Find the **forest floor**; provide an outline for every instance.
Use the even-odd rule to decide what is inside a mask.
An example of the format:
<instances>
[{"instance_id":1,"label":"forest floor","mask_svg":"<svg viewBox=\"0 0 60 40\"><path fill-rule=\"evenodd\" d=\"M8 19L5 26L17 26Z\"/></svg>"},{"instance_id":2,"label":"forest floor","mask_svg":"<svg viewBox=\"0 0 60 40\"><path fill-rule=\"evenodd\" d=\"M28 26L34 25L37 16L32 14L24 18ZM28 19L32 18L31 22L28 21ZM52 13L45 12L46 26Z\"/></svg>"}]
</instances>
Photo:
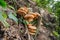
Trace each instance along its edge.
<instances>
[{"instance_id":1,"label":"forest floor","mask_svg":"<svg viewBox=\"0 0 60 40\"><path fill-rule=\"evenodd\" d=\"M54 36L52 35L51 30L52 32L53 27L51 27L52 29L50 29L46 27L41 19L39 20L38 21L38 25L36 25L40 28L38 28L39 32L38 31L36 38L35 36L31 36L30 39L27 38L29 38L28 34L25 34L26 30L26 29L22 23L20 23L16 24L15 21L11 20L13 19L7 18L6 20L9 24L10 25L9 28L4 27L2 23L0 21L0 40L52 40L56 40ZM47 23L51 21L48 20L50 20L48 16L49 15L50 15L48 11L47 13L47 10L45 10L41 8L40 8L37 6L36 6L35 2L30 1L17 0L19 1L6 0L5 1L9 4L7 5L12 5L16 10L16 12L19 8L20 7L26 6L29 1L29 5L30 6L26 8L33 8L30 10L33 10L33 12L39 12L37 13L41 14L41 16L45 19L47 20L43 21ZM8 7L5 11L2 7L0 7L0 11L2 11L2 10L8 14L11 12L14 13L15 11ZM19 19L17 15L16 17ZM16 13L18 16L17 12ZM15 1L15 5L14 3ZM32 4L33 4L33 5L32 6ZM40 10L39 11L39 9L40 9ZM52 17L50 17L50 18L51 18ZM39 18L38 17L38 19L39 19ZM41 20L41 21L40 22L40 20ZM19 22L19 21L18 20L18 22ZM34 39L34 37L35 37L35 38Z\"/></svg>"}]
</instances>

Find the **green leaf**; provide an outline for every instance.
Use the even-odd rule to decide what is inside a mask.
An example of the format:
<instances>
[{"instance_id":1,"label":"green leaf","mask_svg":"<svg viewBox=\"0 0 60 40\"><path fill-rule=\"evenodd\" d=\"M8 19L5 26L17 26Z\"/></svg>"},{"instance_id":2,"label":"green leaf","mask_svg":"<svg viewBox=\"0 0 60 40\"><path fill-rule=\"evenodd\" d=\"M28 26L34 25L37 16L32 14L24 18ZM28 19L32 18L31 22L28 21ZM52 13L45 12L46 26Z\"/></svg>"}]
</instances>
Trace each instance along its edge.
<instances>
[{"instance_id":1,"label":"green leaf","mask_svg":"<svg viewBox=\"0 0 60 40\"><path fill-rule=\"evenodd\" d=\"M5 7L7 6L7 4L4 0L0 0L0 6Z\"/></svg>"},{"instance_id":2,"label":"green leaf","mask_svg":"<svg viewBox=\"0 0 60 40\"><path fill-rule=\"evenodd\" d=\"M8 28L10 26L6 21L5 19L4 21L1 22L5 25L4 26Z\"/></svg>"},{"instance_id":3,"label":"green leaf","mask_svg":"<svg viewBox=\"0 0 60 40\"><path fill-rule=\"evenodd\" d=\"M25 20L23 20L23 22L25 25L30 24Z\"/></svg>"},{"instance_id":4,"label":"green leaf","mask_svg":"<svg viewBox=\"0 0 60 40\"><path fill-rule=\"evenodd\" d=\"M8 6L9 8L13 10L14 10L14 16L17 16L16 12L13 6L9 5Z\"/></svg>"},{"instance_id":5,"label":"green leaf","mask_svg":"<svg viewBox=\"0 0 60 40\"><path fill-rule=\"evenodd\" d=\"M0 21L4 21L4 19L1 12L0 13Z\"/></svg>"},{"instance_id":6,"label":"green leaf","mask_svg":"<svg viewBox=\"0 0 60 40\"><path fill-rule=\"evenodd\" d=\"M37 20L35 20L30 23L34 25L35 24L37 24Z\"/></svg>"},{"instance_id":7,"label":"green leaf","mask_svg":"<svg viewBox=\"0 0 60 40\"><path fill-rule=\"evenodd\" d=\"M18 20L12 13L8 13L10 14L8 15L10 19L13 19L18 25Z\"/></svg>"},{"instance_id":8,"label":"green leaf","mask_svg":"<svg viewBox=\"0 0 60 40\"><path fill-rule=\"evenodd\" d=\"M2 16L2 12L0 12L0 20L3 24L5 27L9 27L10 26L6 21L6 19Z\"/></svg>"},{"instance_id":9,"label":"green leaf","mask_svg":"<svg viewBox=\"0 0 60 40\"><path fill-rule=\"evenodd\" d=\"M58 32L54 31L53 30L53 34L57 37L59 36Z\"/></svg>"},{"instance_id":10,"label":"green leaf","mask_svg":"<svg viewBox=\"0 0 60 40\"><path fill-rule=\"evenodd\" d=\"M30 23L24 19L22 18L24 17L20 17L19 20L19 21L25 25L26 25Z\"/></svg>"},{"instance_id":11,"label":"green leaf","mask_svg":"<svg viewBox=\"0 0 60 40\"><path fill-rule=\"evenodd\" d=\"M7 14L5 13L3 13L2 16L6 19L7 18Z\"/></svg>"},{"instance_id":12,"label":"green leaf","mask_svg":"<svg viewBox=\"0 0 60 40\"><path fill-rule=\"evenodd\" d=\"M9 5L8 6L8 7L14 10L15 10L14 7L13 7Z\"/></svg>"}]
</instances>

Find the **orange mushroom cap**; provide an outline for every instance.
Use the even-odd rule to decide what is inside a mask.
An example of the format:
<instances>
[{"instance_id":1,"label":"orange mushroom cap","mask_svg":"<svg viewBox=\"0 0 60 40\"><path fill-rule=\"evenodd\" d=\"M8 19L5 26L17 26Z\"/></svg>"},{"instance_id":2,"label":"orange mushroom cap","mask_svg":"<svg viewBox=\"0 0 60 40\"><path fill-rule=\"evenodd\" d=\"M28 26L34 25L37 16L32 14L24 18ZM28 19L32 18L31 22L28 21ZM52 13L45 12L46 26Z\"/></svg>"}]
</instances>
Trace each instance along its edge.
<instances>
[{"instance_id":1,"label":"orange mushroom cap","mask_svg":"<svg viewBox=\"0 0 60 40\"><path fill-rule=\"evenodd\" d=\"M35 12L36 13L30 12L29 13L31 16L32 14L34 18L32 19L36 19L41 15L39 13Z\"/></svg>"},{"instance_id":2,"label":"orange mushroom cap","mask_svg":"<svg viewBox=\"0 0 60 40\"><path fill-rule=\"evenodd\" d=\"M32 24L27 24L27 26L32 26Z\"/></svg>"},{"instance_id":3,"label":"orange mushroom cap","mask_svg":"<svg viewBox=\"0 0 60 40\"><path fill-rule=\"evenodd\" d=\"M33 24L28 24L28 28L31 29L36 30L36 27L34 26L31 25Z\"/></svg>"},{"instance_id":4,"label":"orange mushroom cap","mask_svg":"<svg viewBox=\"0 0 60 40\"><path fill-rule=\"evenodd\" d=\"M34 26L28 26L29 29L32 29L36 30L36 27Z\"/></svg>"},{"instance_id":5,"label":"orange mushroom cap","mask_svg":"<svg viewBox=\"0 0 60 40\"><path fill-rule=\"evenodd\" d=\"M17 12L19 15L23 15L23 16L28 13L28 8L26 7L22 7L20 8L19 8Z\"/></svg>"},{"instance_id":6,"label":"orange mushroom cap","mask_svg":"<svg viewBox=\"0 0 60 40\"><path fill-rule=\"evenodd\" d=\"M28 14L24 16L25 19L34 18L34 16L29 14Z\"/></svg>"},{"instance_id":7,"label":"orange mushroom cap","mask_svg":"<svg viewBox=\"0 0 60 40\"><path fill-rule=\"evenodd\" d=\"M33 21L34 16L29 14L26 14L24 17L26 20L30 22Z\"/></svg>"},{"instance_id":8,"label":"orange mushroom cap","mask_svg":"<svg viewBox=\"0 0 60 40\"><path fill-rule=\"evenodd\" d=\"M32 15L33 15L36 20L40 15L40 14L36 12L31 14Z\"/></svg>"},{"instance_id":9,"label":"orange mushroom cap","mask_svg":"<svg viewBox=\"0 0 60 40\"><path fill-rule=\"evenodd\" d=\"M30 35L35 35L35 33L29 32Z\"/></svg>"},{"instance_id":10,"label":"orange mushroom cap","mask_svg":"<svg viewBox=\"0 0 60 40\"><path fill-rule=\"evenodd\" d=\"M36 31L37 30L29 29L28 28L29 32L35 33Z\"/></svg>"}]
</instances>

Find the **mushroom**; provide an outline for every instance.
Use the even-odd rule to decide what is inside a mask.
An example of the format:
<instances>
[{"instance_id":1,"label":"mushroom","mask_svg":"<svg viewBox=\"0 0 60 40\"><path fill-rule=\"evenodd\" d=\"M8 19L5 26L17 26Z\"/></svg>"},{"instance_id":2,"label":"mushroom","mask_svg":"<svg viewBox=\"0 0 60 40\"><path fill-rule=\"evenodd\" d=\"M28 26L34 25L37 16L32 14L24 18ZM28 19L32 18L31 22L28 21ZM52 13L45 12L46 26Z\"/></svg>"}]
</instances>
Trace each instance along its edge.
<instances>
[{"instance_id":1,"label":"mushroom","mask_svg":"<svg viewBox=\"0 0 60 40\"><path fill-rule=\"evenodd\" d=\"M29 32L30 35L35 35L35 33Z\"/></svg>"},{"instance_id":2,"label":"mushroom","mask_svg":"<svg viewBox=\"0 0 60 40\"><path fill-rule=\"evenodd\" d=\"M28 12L28 8L26 7L22 7L20 8L19 8L17 12L18 14L23 16L27 14Z\"/></svg>"},{"instance_id":3,"label":"mushroom","mask_svg":"<svg viewBox=\"0 0 60 40\"><path fill-rule=\"evenodd\" d=\"M40 15L39 13L35 12L36 13L31 12L30 13L25 15L24 18L29 22L33 21L33 20L38 18Z\"/></svg>"},{"instance_id":4,"label":"mushroom","mask_svg":"<svg viewBox=\"0 0 60 40\"><path fill-rule=\"evenodd\" d=\"M27 29L30 31L28 32L36 33L36 30L31 29Z\"/></svg>"},{"instance_id":5,"label":"mushroom","mask_svg":"<svg viewBox=\"0 0 60 40\"><path fill-rule=\"evenodd\" d=\"M33 21L34 16L30 14L27 14L23 17L29 22Z\"/></svg>"},{"instance_id":6,"label":"mushroom","mask_svg":"<svg viewBox=\"0 0 60 40\"><path fill-rule=\"evenodd\" d=\"M34 34L35 36L36 31L36 27L31 24L29 24L27 25L29 33L29 34L33 35Z\"/></svg>"},{"instance_id":7,"label":"mushroom","mask_svg":"<svg viewBox=\"0 0 60 40\"><path fill-rule=\"evenodd\" d=\"M39 13L35 12L36 13L32 13L30 14L34 16L34 19L36 19L41 15Z\"/></svg>"},{"instance_id":8,"label":"mushroom","mask_svg":"<svg viewBox=\"0 0 60 40\"><path fill-rule=\"evenodd\" d=\"M36 30L36 27L31 24L28 24L28 28L31 29Z\"/></svg>"}]
</instances>

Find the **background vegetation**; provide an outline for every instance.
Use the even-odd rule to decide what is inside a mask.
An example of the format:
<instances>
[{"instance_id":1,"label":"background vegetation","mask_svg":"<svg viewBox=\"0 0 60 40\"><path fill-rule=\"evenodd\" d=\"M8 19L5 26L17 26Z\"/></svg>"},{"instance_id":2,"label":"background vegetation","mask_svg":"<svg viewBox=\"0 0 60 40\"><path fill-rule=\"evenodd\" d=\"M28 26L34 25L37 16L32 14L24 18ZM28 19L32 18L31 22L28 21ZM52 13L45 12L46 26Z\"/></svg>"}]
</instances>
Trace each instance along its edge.
<instances>
[{"instance_id":1,"label":"background vegetation","mask_svg":"<svg viewBox=\"0 0 60 40\"><path fill-rule=\"evenodd\" d=\"M58 1L52 0L35 0L38 6L41 7L42 7L48 10L50 13L55 15L56 19L56 26L54 32L53 31L54 35L59 39L57 40L60 40L59 37L60 39L60 1L56 0Z\"/></svg>"}]
</instances>

